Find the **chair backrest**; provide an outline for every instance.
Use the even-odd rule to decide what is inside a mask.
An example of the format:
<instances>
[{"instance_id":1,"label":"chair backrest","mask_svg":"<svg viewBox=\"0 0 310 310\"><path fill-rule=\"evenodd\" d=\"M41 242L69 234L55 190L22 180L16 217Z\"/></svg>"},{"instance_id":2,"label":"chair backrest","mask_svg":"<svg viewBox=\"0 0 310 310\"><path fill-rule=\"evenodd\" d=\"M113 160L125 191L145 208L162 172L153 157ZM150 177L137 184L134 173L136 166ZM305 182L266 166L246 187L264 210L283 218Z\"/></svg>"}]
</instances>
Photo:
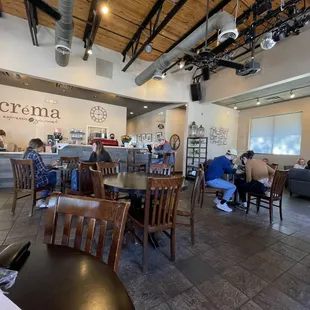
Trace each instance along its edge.
<instances>
[{"instance_id":1,"label":"chair backrest","mask_svg":"<svg viewBox=\"0 0 310 310\"><path fill-rule=\"evenodd\" d=\"M106 175L116 174L120 172L120 162L118 161L116 162L97 162L97 170L99 170L102 172L103 176Z\"/></svg>"},{"instance_id":2,"label":"chair backrest","mask_svg":"<svg viewBox=\"0 0 310 310\"><path fill-rule=\"evenodd\" d=\"M273 180L271 188L271 193L270 197L275 198L281 198L282 196L286 181L288 173L288 171L278 170L276 170Z\"/></svg>"},{"instance_id":3,"label":"chair backrest","mask_svg":"<svg viewBox=\"0 0 310 310\"><path fill-rule=\"evenodd\" d=\"M91 175L90 168L96 169L96 163L91 163L83 162L79 164L79 169L78 167L79 173L79 192L85 194L89 194L93 193L93 185Z\"/></svg>"},{"instance_id":4,"label":"chair backrest","mask_svg":"<svg viewBox=\"0 0 310 310\"><path fill-rule=\"evenodd\" d=\"M144 217L144 226L152 227L155 231L157 227L161 231L175 226L176 220L176 214L178 206L180 193L183 183L184 177L156 178L149 177L148 180L146 196L145 200Z\"/></svg>"},{"instance_id":5,"label":"chair backrest","mask_svg":"<svg viewBox=\"0 0 310 310\"><path fill-rule=\"evenodd\" d=\"M60 157L60 165L67 164L69 169L74 169L78 167L78 164L80 160L79 157Z\"/></svg>"},{"instance_id":6,"label":"chair backrest","mask_svg":"<svg viewBox=\"0 0 310 310\"><path fill-rule=\"evenodd\" d=\"M191 196L191 211L193 214L195 206L198 199L199 194L202 193L202 194L204 193L205 185L204 171L201 169L199 169L197 174L195 180L192 191Z\"/></svg>"},{"instance_id":7,"label":"chair backrest","mask_svg":"<svg viewBox=\"0 0 310 310\"><path fill-rule=\"evenodd\" d=\"M171 173L171 166L166 164L158 164L152 163L150 166L150 173L153 174L170 175Z\"/></svg>"},{"instance_id":8,"label":"chair backrest","mask_svg":"<svg viewBox=\"0 0 310 310\"><path fill-rule=\"evenodd\" d=\"M64 224L61 245L65 246L69 246L71 230L73 222L72 218L77 217L73 248L84 251L91 254L95 234L99 231L96 252L96 257L102 260L105 243L107 226L107 222L111 222L113 225L112 241L108 258L108 265L112 267L115 272L117 271L122 245L123 236L129 207L129 203L111 201L78 196L72 196L59 193L53 193L50 199L45 229L44 242L50 244L55 244L57 228L57 224L60 217L64 215ZM87 232L85 248L81 249L83 238L83 231Z\"/></svg>"},{"instance_id":9,"label":"chair backrest","mask_svg":"<svg viewBox=\"0 0 310 310\"><path fill-rule=\"evenodd\" d=\"M14 180L14 188L24 190L34 190L35 188L34 166L33 160L29 159L10 159L12 167Z\"/></svg>"},{"instance_id":10,"label":"chair backrest","mask_svg":"<svg viewBox=\"0 0 310 310\"><path fill-rule=\"evenodd\" d=\"M91 166L90 168L91 176L93 184L94 196L95 198L99 198L104 199L106 198L104 186L104 181L102 173L100 170L94 170Z\"/></svg>"},{"instance_id":11,"label":"chair backrest","mask_svg":"<svg viewBox=\"0 0 310 310\"><path fill-rule=\"evenodd\" d=\"M268 164L272 169L277 170L278 168L278 164L276 163L271 163L273 164Z\"/></svg>"}]
</instances>

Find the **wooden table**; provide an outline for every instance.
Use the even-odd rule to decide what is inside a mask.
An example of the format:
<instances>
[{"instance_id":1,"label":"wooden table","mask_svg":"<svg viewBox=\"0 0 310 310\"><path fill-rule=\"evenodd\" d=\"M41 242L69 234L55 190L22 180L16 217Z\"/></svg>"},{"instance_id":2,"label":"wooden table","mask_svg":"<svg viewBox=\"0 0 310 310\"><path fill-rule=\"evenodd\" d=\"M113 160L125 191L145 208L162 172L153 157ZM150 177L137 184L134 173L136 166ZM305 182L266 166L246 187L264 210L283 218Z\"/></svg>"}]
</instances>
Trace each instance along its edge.
<instances>
[{"instance_id":1,"label":"wooden table","mask_svg":"<svg viewBox=\"0 0 310 310\"><path fill-rule=\"evenodd\" d=\"M80 310L85 309L108 310L114 310L135 309L123 285L111 268L96 258L73 249L56 245L36 244L32 244L29 249L31 253L19 271L15 284L9 291L8 297L23 310L33 310L37 309L52 310Z\"/></svg>"}]
</instances>

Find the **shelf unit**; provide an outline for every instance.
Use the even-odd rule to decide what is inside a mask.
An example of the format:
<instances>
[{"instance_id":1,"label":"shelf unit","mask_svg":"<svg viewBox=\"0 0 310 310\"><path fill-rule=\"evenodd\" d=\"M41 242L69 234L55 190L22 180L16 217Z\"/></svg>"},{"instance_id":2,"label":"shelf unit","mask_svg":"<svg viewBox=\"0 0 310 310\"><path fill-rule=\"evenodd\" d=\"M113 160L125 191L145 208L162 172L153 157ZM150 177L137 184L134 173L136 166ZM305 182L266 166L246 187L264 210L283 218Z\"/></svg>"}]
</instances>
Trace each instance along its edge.
<instances>
[{"instance_id":1,"label":"shelf unit","mask_svg":"<svg viewBox=\"0 0 310 310\"><path fill-rule=\"evenodd\" d=\"M207 159L207 157L208 137L188 137L187 139L186 160L186 179L190 180L194 180L196 176L197 172L199 168L199 164L204 163Z\"/></svg>"}]
</instances>

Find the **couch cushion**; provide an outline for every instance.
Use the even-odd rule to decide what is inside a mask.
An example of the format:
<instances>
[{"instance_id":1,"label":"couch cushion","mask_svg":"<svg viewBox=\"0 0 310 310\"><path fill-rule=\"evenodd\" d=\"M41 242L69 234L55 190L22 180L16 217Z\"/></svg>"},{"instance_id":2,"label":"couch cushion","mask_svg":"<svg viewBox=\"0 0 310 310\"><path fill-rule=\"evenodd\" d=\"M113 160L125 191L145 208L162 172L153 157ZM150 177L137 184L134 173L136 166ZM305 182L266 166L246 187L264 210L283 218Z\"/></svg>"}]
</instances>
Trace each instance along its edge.
<instances>
[{"instance_id":1,"label":"couch cushion","mask_svg":"<svg viewBox=\"0 0 310 310\"><path fill-rule=\"evenodd\" d=\"M304 169L291 169L289 172L289 179L296 179L302 181L310 182L310 170Z\"/></svg>"}]
</instances>

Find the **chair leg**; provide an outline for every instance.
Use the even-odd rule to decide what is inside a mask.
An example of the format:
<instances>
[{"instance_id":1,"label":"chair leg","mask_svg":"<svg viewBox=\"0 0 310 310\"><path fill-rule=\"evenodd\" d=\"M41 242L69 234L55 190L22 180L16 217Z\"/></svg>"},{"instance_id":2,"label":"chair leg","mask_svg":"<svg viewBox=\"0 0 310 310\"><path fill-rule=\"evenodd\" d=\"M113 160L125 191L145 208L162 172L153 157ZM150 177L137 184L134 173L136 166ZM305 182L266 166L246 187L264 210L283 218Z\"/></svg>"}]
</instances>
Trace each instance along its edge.
<instances>
[{"instance_id":1,"label":"chair leg","mask_svg":"<svg viewBox=\"0 0 310 310\"><path fill-rule=\"evenodd\" d=\"M15 213L17 201L17 192L18 191L14 190L13 198L12 209L12 211L11 209L13 216Z\"/></svg>"},{"instance_id":2,"label":"chair leg","mask_svg":"<svg viewBox=\"0 0 310 310\"><path fill-rule=\"evenodd\" d=\"M143 273L147 273L147 258L148 242L148 233L147 229L144 228L143 237L143 257L142 261L143 269Z\"/></svg>"},{"instance_id":3,"label":"chair leg","mask_svg":"<svg viewBox=\"0 0 310 310\"><path fill-rule=\"evenodd\" d=\"M193 246L195 243L195 239L194 224L194 218L192 218L190 219L191 233L191 242Z\"/></svg>"},{"instance_id":4,"label":"chair leg","mask_svg":"<svg viewBox=\"0 0 310 310\"><path fill-rule=\"evenodd\" d=\"M175 262L175 228L171 228L171 238L170 236L171 240L170 239L171 260L173 262Z\"/></svg>"},{"instance_id":5,"label":"chair leg","mask_svg":"<svg viewBox=\"0 0 310 310\"><path fill-rule=\"evenodd\" d=\"M279 202L279 208L280 216L280 220L283 221L282 208L282 196Z\"/></svg>"},{"instance_id":6,"label":"chair leg","mask_svg":"<svg viewBox=\"0 0 310 310\"><path fill-rule=\"evenodd\" d=\"M200 208L202 208L203 203L204 199L204 194L205 194L203 190L201 193L201 194Z\"/></svg>"},{"instance_id":7,"label":"chair leg","mask_svg":"<svg viewBox=\"0 0 310 310\"><path fill-rule=\"evenodd\" d=\"M274 223L273 222L273 202L270 198L269 205L269 210L270 224Z\"/></svg>"},{"instance_id":8,"label":"chair leg","mask_svg":"<svg viewBox=\"0 0 310 310\"><path fill-rule=\"evenodd\" d=\"M261 199L259 198L256 199L256 200L257 214L259 212L260 208Z\"/></svg>"},{"instance_id":9,"label":"chair leg","mask_svg":"<svg viewBox=\"0 0 310 310\"><path fill-rule=\"evenodd\" d=\"M251 197L248 193L247 205L246 214L250 213L249 212L250 206Z\"/></svg>"},{"instance_id":10,"label":"chair leg","mask_svg":"<svg viewBox=\"0 0 310 310\"><path fill-rule=\"evenodd\" d=\"M33 216L33 211L36 204L36 192L33 192L31 195L31 201L32 203L31 208L29 212L29 217Z\"/></svg>"}]
</instances>

